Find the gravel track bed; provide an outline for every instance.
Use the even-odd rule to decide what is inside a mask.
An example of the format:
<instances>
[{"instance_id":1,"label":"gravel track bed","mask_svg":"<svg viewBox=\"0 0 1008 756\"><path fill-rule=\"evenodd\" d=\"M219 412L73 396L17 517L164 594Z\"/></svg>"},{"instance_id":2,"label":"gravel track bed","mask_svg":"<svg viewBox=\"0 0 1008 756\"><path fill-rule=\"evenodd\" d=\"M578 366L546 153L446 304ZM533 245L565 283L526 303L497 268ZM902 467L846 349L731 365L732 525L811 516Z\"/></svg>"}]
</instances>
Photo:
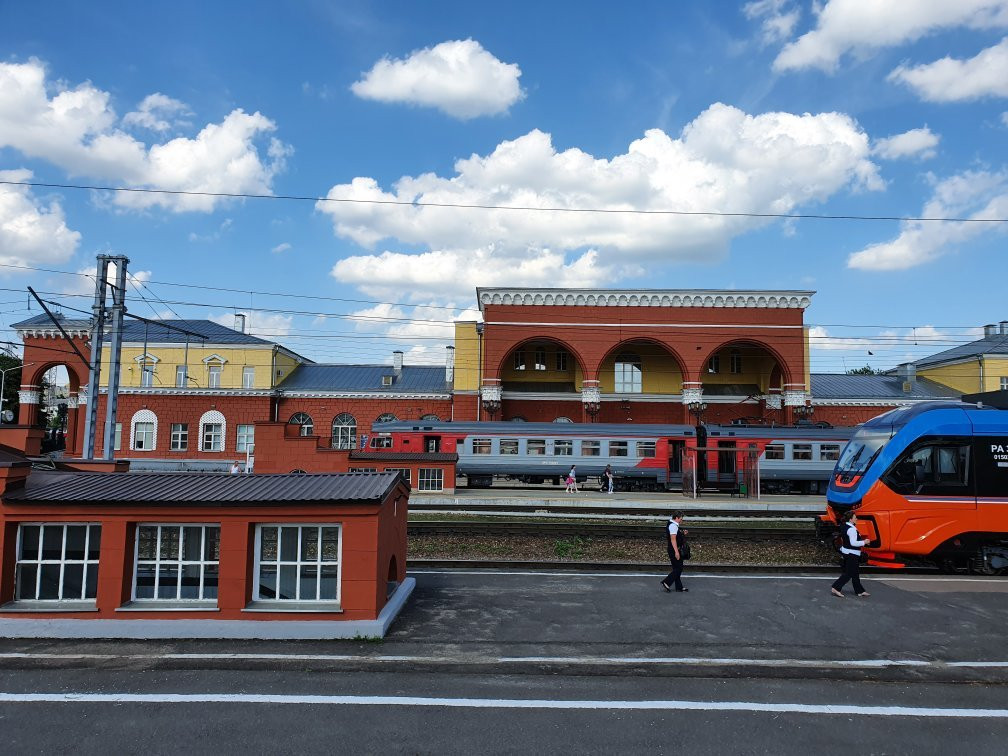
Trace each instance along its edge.
<instances>
[{"instance_id":1,"label":"gravel track bed","mask_svg":"<svg viewBox=\"0 0 1008 756\"><path fill-rule=\"evenodd\" d=\"M641 539L578 537L557 539L553 537L531 536L508 537L452 536L410 536L407 557L428 559L509 560L523 561L659 563L668 561L667 552L659 538L650 541ZM753 564L780 565L795 564L836 565L837 559L835 550L811 539L806 543L759 543L712 539L694 539L690 540L693 562L725 564Z\"/></svg>"}]
</instances>

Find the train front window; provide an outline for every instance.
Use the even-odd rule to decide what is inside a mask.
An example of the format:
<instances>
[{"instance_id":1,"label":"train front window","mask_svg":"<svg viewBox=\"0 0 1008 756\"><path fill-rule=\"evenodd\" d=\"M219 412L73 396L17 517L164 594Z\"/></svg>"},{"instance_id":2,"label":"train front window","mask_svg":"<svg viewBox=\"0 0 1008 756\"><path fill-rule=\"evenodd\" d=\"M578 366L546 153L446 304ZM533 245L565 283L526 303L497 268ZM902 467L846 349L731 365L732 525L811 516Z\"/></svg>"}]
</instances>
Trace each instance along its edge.
<instances>
[{"instance_id":1,"label":"train front window","mask_svg":"<svg viewBox=\"0 0 1008 756\"><path fill-rule=\"evenodd\" d=\"M855 434L844 449L836 467L836 473L844 475L860 475L866 471L890 438L890 430L880 430L862 429Z\"/></svg>"}]
</instances>

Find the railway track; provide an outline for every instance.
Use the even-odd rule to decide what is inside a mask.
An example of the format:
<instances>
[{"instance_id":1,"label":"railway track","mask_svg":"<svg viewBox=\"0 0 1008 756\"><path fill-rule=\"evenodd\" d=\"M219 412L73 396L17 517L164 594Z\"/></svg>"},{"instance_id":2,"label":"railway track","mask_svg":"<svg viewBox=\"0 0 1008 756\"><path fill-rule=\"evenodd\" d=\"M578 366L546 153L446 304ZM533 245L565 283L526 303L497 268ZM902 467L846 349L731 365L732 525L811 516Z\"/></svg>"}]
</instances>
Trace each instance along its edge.
<instances>
[{"instance_id":1,"label":"railway track","mask_svg":"<svg viewBox=\"0 0 1008 756\"><path fill-rule=\"evenodd\" d=\"M410 536L516 537L531 536L554 538L580 537L660 540L660 525L650 524L549 523L516 521L476 521L428 520L410 522L407 529ZM710 540L781 541L812 541L817 537L812 524L804 523L799 526L774 527L712 526L695 525L688 528L691 540L699 541Z\"/></svg>"},{"instance_id":2,"label":"railway track","mask_svg":"<svg viewBox=\"0 0 1008 756\"><path fill-rule=\"evenodd\" d=\"M411 499L408 506L411 512L426 512L462 514L488 514L522 512L553 514L588 514L601 516L630 514L668 517L671 510L670 505L640 506L596 506L553 504L525 504L518 500L504 500L498 503L460 501L456 506L447 507L442 503L426 503ZM754 509L744 510L733 508L716 509L698 508L691 509L688 505L676 506L693 516L767 519L772 518L807 520L822 513L823 507L802 511L793 509L763 510Z\"/></svg>"}]
</instances>

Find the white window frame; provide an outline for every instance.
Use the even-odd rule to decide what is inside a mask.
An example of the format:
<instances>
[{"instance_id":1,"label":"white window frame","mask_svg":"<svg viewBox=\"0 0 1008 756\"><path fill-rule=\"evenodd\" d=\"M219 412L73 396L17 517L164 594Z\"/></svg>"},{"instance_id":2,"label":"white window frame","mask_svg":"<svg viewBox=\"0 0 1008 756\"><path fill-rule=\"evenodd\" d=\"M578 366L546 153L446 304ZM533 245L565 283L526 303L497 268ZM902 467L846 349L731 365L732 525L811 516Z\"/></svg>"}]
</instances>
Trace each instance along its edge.
<instances>
[{"instance_id":1,"label":"white window frame","mask_svg":"<svg viewBox=\"0 0 1008 756\"><path fill-rule=\"evenodd\" d=\"M441 468L419 468L418 473L418 491L444 491L444 470Z\"/></svg>"},{"instance_id":2,"label":"white window frame","mask_svg":"<svg viewBox=\"0 0 1008 756\"><path fill-rule=\"evenodd\" d=\"M580 452L581 456L601 456L601 444L600 440L581 440Z\"/></svg>"},{"instance_id":3,"label":"white window frame","mask_svg":"<svg viewBox=\"0 0 1008 756\"><path fill-rule=\"evenodd\" d=\"M91 522L56 523L34 522L18 523L15 558L15 583L14 590L15 602L95 602L97 595L97 573L100 553L101 523ZM56 598L39 599L44 565L59 565L59 586ZM84 559L66 559L67 534L70 527L85 527ZM42 559L42 549L47 528L62 529L59 559ZM66 571L67 565L82 565L80 596L63 596ZM33 558L26 558L23 548L24 527L39 527L38 546ZM26 567L35 567L34 593L31 597L21 595L22 570ZM88 574L92 568L94 572L95 595L88 597ZM98 548L96 555L91 559L91 544L95 533L97 534Z\"/></svg>"},{"instance_id":4,"label":"white window frame","mask_svg":"<svg viewBox=\"0 0 1008 756\"><path fill-rule=\"evenodd\" d=\"M183 388L187 387L188 383L188 365L177 365L175 375L175 386Z\"/></svg>"},{"instance_id":5,"label":"white window frame","mask_svg":"<svg viewBox=\"0 0 1008 756\"><path fill-rule=\"evenodd\" d=\"M395 422L399 419L393 414L391 413L383 413L377 417L372 425L385 423L390 422Z\"/></svg>"},{"instance_id":6,"label":"white window frame","mask_svg":"<svg viewBox=\"0 0 1008 756\"><path fill-rule=\"evenodd\" d=\"M134 413L131 419L130 430L130 449L136 451L156 451L158 427L158 419L155 413L148 409L141 409ZM151 442L150 446L136 445L139 440L137 430L137 425L151 425Z\"/></svg>"},{"instance_id":7,"label":"white window frame","mask_svg":"<svg viewBox=\"0 0 1008 756\"><path fill-rule=\"evenodd\" d=\"M617 356L614 365L614 393L642 393L643 372L641 359L636 355L624 353Z\"/></svg>"},{"instance_id":8,"label":"white window frame","mask_svg":"<svg viewBox=\"0 0 1008 756\"><path fill-rule=\"evenodd\" d=\"M389 435L374 435L369 442L369 447L373 449L391 449L393 446L393 438Z\"/></svg>"},{"instance_id":9,"label":"white window frame","mask_svg":"<svg viewBox=\"0 0 1008 756\"><path fill-rule=\"evenodd\" d=\"M573 456L574 443L573 440L567 439L556 439L553 444L553 452L554 456Z\"/></svg>"},{"instance_id":10,"label":"white window frame","mask_svg":"<svg viewBox=\"0 0 1008 756\"><path fill-rule=\"evenodd\" d=\"M384 472L400 472L404 474L405 481L408 485L412 485L411 480L411 468L395 467L388 467L384 468Z\"/></svg>"},{"instance_id":11,"label":"white window frame","mask_svg":"<svg viewBox=\"0 0 1008 756\"><path fill-rule=\"evenodd\" d=\"M254 434L255 428L254 424L238 424L236 427L236 451L241 452L252 451L254 447Z\"/></svg>"},{"instance_id":12,"label":"white window frame","mask_svg":"<svg viewBox=\"0 0 1008 756\"><path fill-rule=\"evenodd\" d=\"M216 605L219 591L220 566L220 525L215 523L141 523L136 526L133 561L134 566L131 597L132 601L147 602L175 602ZM199 569L199 583L198 598L182 598L182 573L184 567L196 565ZM154 570L153 596L137 597L137 585L141 565L153 566ZM184 559L186 528L200 528L199 560ZM156 528L154 558L140 559L140 528ZM163 567L174 567L177 571L175 596L159 596ZM169 557L162 558L162 536L174 531L178 534L177 556L173 559ZM207 528L217 529L217 559L206 559L207 537ZM217 568L217 586L214 587L214 596L207 596L206 586L207 570L211 565Z\"/></svg>"},{"instance_id":13,"label":"white window frame","mask_svg":"<svg viewBox=\"0 0 1008 756\"><path fill-rule=\"evenodd\" d=\"M526 363L525 350L523 349L515 350L513 368L516 371L522 371L526 370Z\"/></svg>"},{"instance_id":14,"label":"white window frame","mask_svg":"<svg viewBox=\"0 0 1008 756\"><path fill-rule=\"evenodd\" d=\"M245 389L250 389L255 388L255 366L244 366L242 374L242 387Z\"/></svg>"},{"instance_id":15,"label":"white window frame","mask_svg":"<svg viewBox=\"0 0 1008 756\"><path fill-rule=\"evenodd\" d=\"M1000 376L1000 390L1008 390L1008 376Z\"/></svg>"},{"instance_id":16,"label":"white window frame","mask_svg":"<svg viewBox=\"0 0 1008 756\"><path fill-rule=\"evenodd\" d=\"M810 461L813 459L812 446L811 444L792 444L792 460L799 461ZM803 456L798 456L799 453Z\"/></svg>"},{"instance_id":17,"label":"white window frame","mask_svg":"<svg viewBox=\"0 0 1008 756\"><path fill-rule=\"evenodd\" d=\"M121 451L122 427L122 423L117 422L115 426L114 432L113 449L115 451Z\"/></svg>"},{"instance_id":18,"label":"white window frame","mask_svg":"<svg viewBox=\"0 0 1008 756\"><path fill-rule=\"evenodd\" d=\"M299 436L304 437L310 436L314 434L314 422L310 415L304 412L295 412L288 421L288 424L299 426Z\"/></svg>"},{"instance_id":19,"label":"white window frame","mask_svg":"<svg viewBox=\"0 0 1008 756\"><path fill-rule=\"evenodd\" d=\"M332 422L331 428L332 436L332 448L344 450L352 450L356 448L357 436L357 422L355 418L348 413L343 412L335 416ZM345 421L337 426L337 421L343 418L348 418L352 420L352 424Z\"/></svg>"},{"instance_id":20,"label":"white window frame","mask_svg":"<svg viewBox=\"0 0 1008 756\"><path fill-rule=\"evenodd\" d=\"M154 384L154 378L155 366L152 364L146 364L146 363L141 366L140 386L143 388L152 388Z\"/></svg>"},{"instance_id":21,"label":"white window frame","mask_svg":"<svg viewBox=\"0 0 1008 756\"><path fill-rule=\"evenodd\" d=\"M172 423L171 428L170 444L169 451L188 451L188 423Z\"/></svg>"},{"instance_id":22,"label":"white window frame","mask_svg":"<svg viewBox=\"0 0 1008 756\"><path fill-rule=\"evenodd\" d=\"M342 551L344 539L341 523L262 523L256 524L252 600L282 603L307 603L319 605L339 605L341 601L343 570ZM276 575L275 592L279 592L280 567L295 567L296 581L295 598L280 598L260 595L261 573L263 564L277 567ZM336 566L336 598L319 598L321 587L321 568L323 564ZM314 561L302 560L302 539L305 528L318 528L318 548L317 557ZM300 574L301 566L317 566L315 598L300 597L301 584ZM324 561L321 544L322 532L324 528L333 528L337 529L337 561ZM298 534L295 560L280 560L283 537L282 528L298 528ZM262 535L265 528L277 528L277 548L276 559L263 561L262 556Z\"/></svg>"},{"instance_id":23,"label":"white window frame","mask_svg":"<svg viewBox=\"0 0 1008 756\"><path fill-rule=\"evenodd\" d=\"M840 449L840 443L835 444L823 443L819 445L819 461L836 461L839 459Z\"/></svg>"},{"instance_id":24,"label":"white window frame","mask_svg":"<svg viewBox=\"0 0 1008 756\"><path fill-rule=\"evenodd\" d=\"M226 440L226 421L224 415L220 412L216 410L211 410L206 412L201 416L199 424L199 448L200 452L213 453L223 452ZM214 433L215 438L219 436L219 448L206 448L206 435L208 426L220 426L220 434Z\"/></svg>"},{"instance_id":25,"label":"white window frame","mask_svg":"<svg viewBox=\"0 0 1008 756\"><path fill-rule=\"evenodd\" d=\"M223 365L219 364L213 365L209 364L207 365L208 375L207 388L221 388L221 382L223 369Z\"/></svg>"},{"instance_id":26,"label":"white window frame","mask_svg":"<svg viewBox=\"0 0 1008 756\"><path fill-rule=\"evenodd\" d=\"M492 439L488 438L472 438L472 455L492 455Z\"/></svg>"},{"instance_id":27,"label":"white window frame","mask_svg":"<svg viewBox=\"0 0 1008 756\"><path fill-rule=\"evenodd\" d=\"M517 455L519 452L519 440L517 439L501 438L503 439L499 439L499 455Z\"/></svg>"},{"instance_id":28,"label":"white window frame","mask_svg":"<svg viewBox=\"0 0 1008 756\"><path fill-rule=\"evenodd\" d=\"M786 446L782 444L773 443L775 444L767 444L764 450L764 454L765 460L776 461L784 460L786 457Z\"/></svg>"}]
</instances>

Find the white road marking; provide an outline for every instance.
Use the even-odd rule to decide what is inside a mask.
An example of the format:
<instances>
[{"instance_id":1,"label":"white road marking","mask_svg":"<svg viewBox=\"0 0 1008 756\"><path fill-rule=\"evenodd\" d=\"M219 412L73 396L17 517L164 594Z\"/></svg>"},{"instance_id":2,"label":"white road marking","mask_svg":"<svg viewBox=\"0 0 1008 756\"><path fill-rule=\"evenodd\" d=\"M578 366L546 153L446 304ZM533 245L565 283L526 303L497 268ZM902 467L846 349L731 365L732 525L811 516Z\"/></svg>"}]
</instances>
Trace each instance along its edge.
<instances>
[{"instance_id":1,"label":"white road marking","mask_svg":"<svg viewBox=\"0 0 1008 756\"><path fill-rule=\"evenodd\" d=\"M679 657L543 656L499 657L474 655L460 656L317 654L257 653L182 653L140 654L50 653L6 652L0 654L0 660L113 661L117 660L146 661L170 660L217 661L285 661L296 662L311 661L379 663L448 663L462 665L515 664L619 665L688 665L793 668L852 668L875 669L891 667L942 668L1008 668L1008 661L951 661L908 659L785 659L718 657Z\"/></svg>"},{"instance_id":2,"label":"white road marking","mask_svg":"<svg viewBox=\"0 0 1008 756\"><path fill-rule=\"evenodd\" d=\"M664 712L699 711L736 711L740 712L850 715L931 718L979 718L1008 719L1008 709L946 708L831 704L771 703L752 701L628 700L570 700L447 698L396 696L349 696L211 693L192 694L69 693L0 693L0 703L50 703L55 704L80 703L205 704L210 703L233 704L271 704L366 706L414 706L452 708L596 710L660 710Z\"/></svg>"}]
</instances>

